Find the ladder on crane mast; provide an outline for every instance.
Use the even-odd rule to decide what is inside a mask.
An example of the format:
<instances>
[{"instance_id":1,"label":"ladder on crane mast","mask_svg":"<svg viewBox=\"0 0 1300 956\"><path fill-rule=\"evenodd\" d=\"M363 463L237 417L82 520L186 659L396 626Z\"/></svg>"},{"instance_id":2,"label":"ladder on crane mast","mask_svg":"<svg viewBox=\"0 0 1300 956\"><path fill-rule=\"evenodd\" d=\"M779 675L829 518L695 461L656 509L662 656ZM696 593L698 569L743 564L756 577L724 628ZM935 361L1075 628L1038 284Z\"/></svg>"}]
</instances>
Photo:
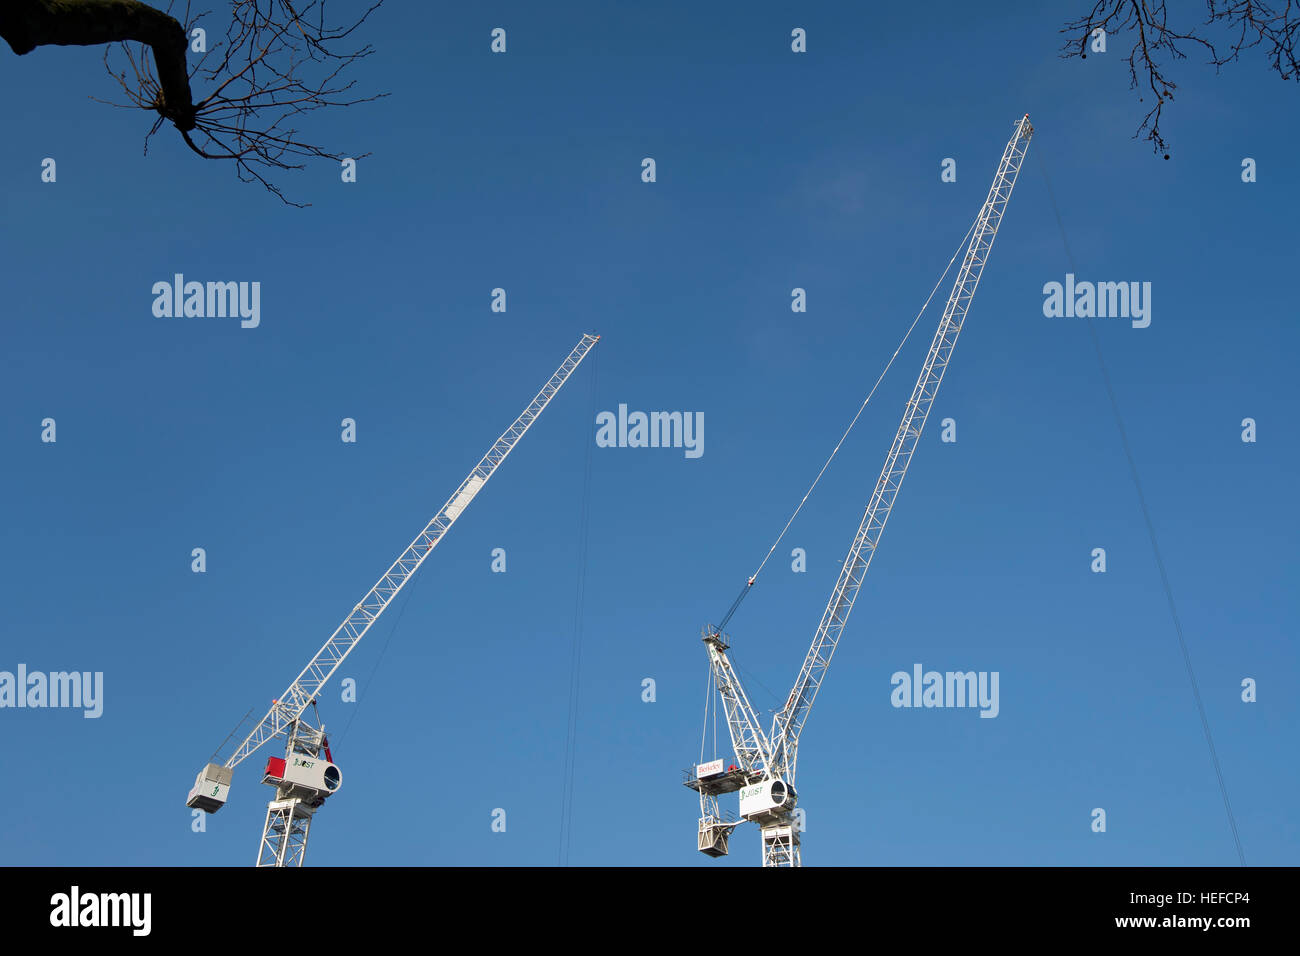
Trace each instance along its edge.
<instances>
[{"instance_id":1,"label":"ladder on crane mast","mask_svg":"<svg viewBox=\"0 0 1300 956\"><path fill-rule=\"evenodd\" d=\"M737 762L726 767L721 759L686 768L684 784L699 793L701 812L697 836L697 850L715 858L728 854L730 833L745 819L758 823L762 835L762 866L801 866L800 821L795 818L798 796L794 786L798 742L887 521L954 349L1020 170L1033 130L1027 113L1018 121L1001 157L991 188L972 228L971 237L942 316L863 517L792 690L765 733L727 654L729 640L723 629L755 581L752 575L718 627L706 625L702 632L714 685L721 699ZM719 811L718 796L738 792L741 821Z\"/></svg>"},{"instance_id":2,"label":"ladder on crane mast","mask_svg":"<svg viewBox=\"0 0 1300 956\"><path fill-rule=\"evenodd\" d=\"M187 807L214 814L226 804L235 767L274 737L286 737L284 756L269 758L261 781L276 788L276 798L269 802L256 866L302 866L313 815L341 786L341 771L333 761L325 731L315 711L316 700L323 687L446 534L599 340L597 335L585 334L526 408L502 434L438 512L344 620L307 665L224 762L206 764L187 797ZM304 720L304 712L312 706L315 726Z\"/></svg>"}]
</instances>

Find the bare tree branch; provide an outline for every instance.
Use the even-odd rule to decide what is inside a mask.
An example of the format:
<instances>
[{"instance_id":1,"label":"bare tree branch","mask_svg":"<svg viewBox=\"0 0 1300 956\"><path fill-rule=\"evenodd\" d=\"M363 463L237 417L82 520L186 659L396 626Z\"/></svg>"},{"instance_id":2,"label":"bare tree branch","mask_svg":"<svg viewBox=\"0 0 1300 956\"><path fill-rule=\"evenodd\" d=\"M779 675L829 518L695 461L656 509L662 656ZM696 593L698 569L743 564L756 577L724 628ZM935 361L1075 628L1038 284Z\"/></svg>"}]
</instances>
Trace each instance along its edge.
<instances>
[{"instance_id":1,"label":"bare tree branch","mask_svg":"<svg viewBox=\"0 0 1300 956\"><path fill-rule=\"evenodd\" d=\"M1228 34L1217 44L1197 30L1169 26L1167 0L1097 0L1088 14L1067 23L1060 33L1071 35L1062 48L1061 58L1086 57L1095 30L1101 29L1108 38L1132 29L1136 36L1127 56L1132 89L1144 90L1138 101L1143 103L1147 94L1155 98L1133 138L1143 135L1168 160L1168 145L1159 127L1165 105L1173 100L1176 86L1167 73L1172 62L1186 58L1185 47L1196 47L1205 52L1216 71L1239 59L1241 52L1264 44L1271 67L1284 79L1300 80L1300 68L1296 54L1296 41L1300 28L1300 1L1286 0L1280 10L1269 0L1206 0L1207 18L1200 26Z\"/></svg>"},{"instance_id":2,"label":"bare tree branch","mask_svg":"<svg viewBox=\"0 0 1300 956\"><path fill-rule=\"evenodd\" d=\"M0 8L0 34L16 55L24 55L43 45L95 45L131 41L138 42L152 51L158 75L150 108L172 122L181 130L193 129L195 119L186 60L188 42L186 31L175 18L136 0L6 0Z\"/></svg>"},{"instance_id":3,"label":"bare tree branch","mask_svg":"<svg viewBox=\"0 0 1300 956\"><path fill-rule=\"evenodd\" d=\"M368 153L345 153L302 140L293 122L309 112L371 101L387 94L360 95L344 75L353 64L374 52L370 45L346 46L345 42L384 1L375 0L356 17L334 26L326 15L326 0L228 0L230 17L223 39L202 50L195 64L187 64L194 29L207 13L192 15L188 1L183 12L173 15L174 0L163 11L137 0L0 0L0 34L18 56L44 45L121 44L105 52L105 65L120 87L126 102L112 104L158 114L145 139L145 147L164 121L172 122L191 151L204 158L231 161L241 181L259 183L289 205L305 205L289 201L271 178L278 171L303 168L308 159L362 158ZM190 85L208 91L196 103Z\"/></svg>"}]
</instances>

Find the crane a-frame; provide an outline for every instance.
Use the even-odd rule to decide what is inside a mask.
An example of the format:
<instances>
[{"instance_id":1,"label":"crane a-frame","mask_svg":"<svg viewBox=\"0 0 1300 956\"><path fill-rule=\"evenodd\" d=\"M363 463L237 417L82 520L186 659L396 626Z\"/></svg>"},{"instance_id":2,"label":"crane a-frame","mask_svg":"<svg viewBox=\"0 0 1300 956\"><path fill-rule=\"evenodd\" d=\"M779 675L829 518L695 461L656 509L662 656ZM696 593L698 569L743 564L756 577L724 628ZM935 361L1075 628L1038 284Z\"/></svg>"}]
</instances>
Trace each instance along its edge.
<instances>
[{"instance_id":1,"label":"crane a-frame","mask_svg":"<svg viewBox=\"0 0 1300 956\"><path fill-rule=\"evenodd\" d=\"M314 709L320 691L510 453L600 338L588 333L580 341L520 415L496 441L445 504L350 613L260 721L223 763L209 763L200 772L186 802L188 807L215 814L227 801L234 768L272 738L286 736L285 756L269 758L262 781L276 788L276 798L270 801L258 853L257 866L302 866L313 814L341 785L341 774L332 757L323 726L309 724L303 717L309 705Z\"/></svg>"},{"instance_id":2,"label":"crane a-frame","mask_svg":"<svg viewBox=\"0 0 1300 956\"><path fill-rule=\"evenodd\" d=\"M701 810L696 847L714 858L727 854L730 835L740 821L719 811L718 796L738 791L740 817L760 824L763 866L801 866L800 828L794 815L798 797L794 785L799 740L889 516L961 330L1033 133L1027 114L1018 121L1003 154L989 192L975 222L962 264L877 482L793 688L766 735L727 655L728 639L723 629L754 581L752 576L719 626L706 625L703 635L713 680L722 702L737 762L724 768L723 759L699 764L685 771L685 784L699 793Z\"/></svg>"}]
</instances>

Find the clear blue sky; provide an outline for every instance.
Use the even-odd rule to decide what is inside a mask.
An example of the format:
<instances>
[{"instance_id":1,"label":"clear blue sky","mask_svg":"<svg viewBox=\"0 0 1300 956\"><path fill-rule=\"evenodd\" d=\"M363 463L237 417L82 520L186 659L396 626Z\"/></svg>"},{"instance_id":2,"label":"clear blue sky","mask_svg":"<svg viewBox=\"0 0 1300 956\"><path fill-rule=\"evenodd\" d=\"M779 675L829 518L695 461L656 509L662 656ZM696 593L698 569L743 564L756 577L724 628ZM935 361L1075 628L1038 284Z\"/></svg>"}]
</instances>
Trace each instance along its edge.
<instances>
[{"instance_id":1,"label":"clear blue sky","mask_svg":"<svg viewBox=\"0 0 1300 956\"><path fill-rule=\"evenodd\" d=\"M557 858L584 456L599 409L703 411L706 450L595 449L570 862L621 865L754 865L758 832L742 827L728 859L710 862L694 850L697 804L679 772L698 757L707 668L699 628L722 614L779 530L909 323L981 203L1013 122L1027 110L1038 131L939 400L803 740L799 775L806 864L1225 864L1237 858L1136 498L1083 320L1044 318L1042 286L1070 271L1041 171L1048 169L1081 279L1152 282L1152 326L1097 320L1251 864L1296 864L1296 442L1297 91L1253 56L1216 77L1192 57L1178 65L1167 163L1131 137L1144 109L1129 90L1123 40L1084 62L1058 60L1059 29L1084 3L928 6L497 4L467 12L391 3L365 29L378 50L356 77L389 99L315 120L326 143L373 152L348 186L329 163L281 180L310 209L291 209L161 132L141 156L148 117L89 101L113 94L97 49L0 50L0 78L8 90L0 163L5 309L0 381L1 669L104 671L105 713L0 710L0 862L23 864L251 864L270 791L258 784L266 750L237 768L230 804L195 834L183 800L196 772L247 709L260 715L449 494L586 329L601 332L594 409L585 365L424 566L373 683L365 686L397 617L390 610L343 668L366 692L354 706L331 685L321 704L345 783L316 818L308 864L554 864ZM937 321L938 301L730 629L744 671L783 697L806 651ZM890 674L913 667L1000 672L1000 715L890 707ZM153 317L151 285L180 271L191 279L261 281L261 324ZM507 28L508 53L489 53L489 30ZM1108 573L1089 573L1092 548L1107 548ZM807 29L809 53L789 52L794 26ZM958 442L939 442L942 417L957 419ZM57 159L58 183L40 182L42 158ZM791 313L791 288L807 289L808 312ZM1258 183L1240 181L1242 157L1258 161ZM42 418L57 419L57 444L40 442ZM358 443L340 442L342 418L358 421ZM508 312L489 311L492 288L507 289ZM1258 680L1258 703L1240 702L1244 677ZM192 548L207 549L207 573L190 572ZM1242 418L1258 420L1258 442L1240 441ZM939 181L943 158L957 159L957 183ZM1107 833L1090 831L1092 808L1107 809ZM794 546L807 550L807 573L789 570ZM507 549L507 573L489 571L495 547ZM658 182L640 182L645 156L656 158ZM506 833L491 832L493 809L507 810ZM758 707L780 704L751 680Z\"/></svg>"}]
</instances>

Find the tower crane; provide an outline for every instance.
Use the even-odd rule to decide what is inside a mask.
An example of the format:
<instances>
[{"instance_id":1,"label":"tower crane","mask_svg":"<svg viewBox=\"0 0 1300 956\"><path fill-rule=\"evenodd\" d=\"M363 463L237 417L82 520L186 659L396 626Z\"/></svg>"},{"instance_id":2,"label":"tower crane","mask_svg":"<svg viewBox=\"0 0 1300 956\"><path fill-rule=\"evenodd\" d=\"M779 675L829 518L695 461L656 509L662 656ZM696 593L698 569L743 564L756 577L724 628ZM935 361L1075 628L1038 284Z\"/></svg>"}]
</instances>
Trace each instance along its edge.
<instances>
[{"instance_id":1,"label":"tower crane","mask_svg":"<svg viewBox=\"0 0 1300 956\"><path fill-rule=\"evenodd\" d=\"M686 769L684 783L699 794L701 810L696 848L713 857L727 855L731 833L742 822L719 810L718 796L738 791L740 818L758 823L762 835L762 866L801 866L800 829L795 814L798 797L794 784L799 740L899 491L957 341L1034 131L1027 113L1017 123L1001 157L992 185L972 228L971 237L937 329L872 494L792 690L766 733L728 657L729 639L723 629L755 581L751 576L719 626L706 625L702 632L711 671L711 680L721 699L736 759L729 767L718 759Z\"/></svg>"},{"instance_id":2,"label":"tower crane","mask_svg":"<svg viewBox=\"0 0 1300 956\"><path fill-rule=\"evenodd\" d=\"M349 614L264 716L223 763L209 762L199 773L187 799L187 807L215 814L227 801L234 768L274 737L285 737L284 756L269 758L261 781L275 788L276 796L269 803L256 866L302 866L313 815L341 785L341 773L334 761L315 704L320 691L477 495L600 338L587 333L534 398L492 446L439 511ZM308 707L313 709L314 725L303 718Z\"/></svg>"}]
</instances>

